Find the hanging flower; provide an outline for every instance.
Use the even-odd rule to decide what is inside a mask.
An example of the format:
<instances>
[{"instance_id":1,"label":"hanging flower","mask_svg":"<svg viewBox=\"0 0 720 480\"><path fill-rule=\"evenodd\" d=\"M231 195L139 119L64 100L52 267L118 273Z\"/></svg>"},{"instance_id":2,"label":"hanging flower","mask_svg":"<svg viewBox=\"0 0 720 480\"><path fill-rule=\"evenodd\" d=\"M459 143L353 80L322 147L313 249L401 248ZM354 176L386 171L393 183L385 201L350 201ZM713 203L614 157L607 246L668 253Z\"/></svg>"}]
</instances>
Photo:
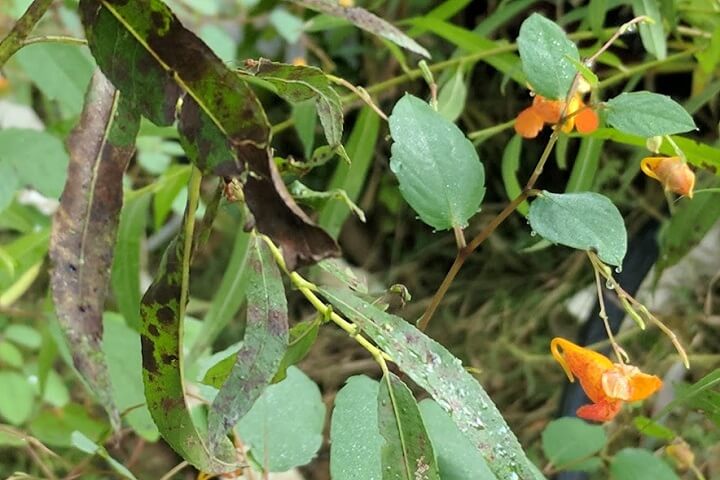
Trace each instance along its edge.
<instances>
[{"instance_id":1,"label":"hanging flower","mask_svg":"<svg viewBox=\"0 0 720 480\"><path fill-rule=\"evenodd\" d=\"M622 407L623 402L643 400L657 391L662 385L662 381L656 376L643 373L635 366L614 363L604 355L577 345L565 339L557 337L551 341L551 351L553 356L561 365L571 382L577 377L582 388L593 403L582 406L576 412L578 417L588 420L600 422L606 422L615 417Z\"/></svg>"},{"instance_id":2,"label":"hanging flower","mask_svg":"<svg viewBox=\"0 0 720 480\"><path fill-rule=\"evenodd\" d=\"M514 130L524 138L535 138L546 124L554 125L558 123L566 102L562 100L551 100L535 94L532 105L524 110L517 116ZM591 133L599 127L599 119L596 112L583 102L581 94L577 93L571 100L566 113L567 118L561 127L563 132L568 133L575 128L579 133L586 134Z\"/></svg>"},{"instance_id":3,"label":"hanging flower","mask_svg":"<svg viewBox=\"0 0 720 480\"><path fill-rule=\"evenodd\" d=\"M669 191L692 198L695 181L695 175L686 162L677 156L672 157L646 157L641 162L641 169L646 175L659 181L667 191Z\"/></svg>"}]
</instances>

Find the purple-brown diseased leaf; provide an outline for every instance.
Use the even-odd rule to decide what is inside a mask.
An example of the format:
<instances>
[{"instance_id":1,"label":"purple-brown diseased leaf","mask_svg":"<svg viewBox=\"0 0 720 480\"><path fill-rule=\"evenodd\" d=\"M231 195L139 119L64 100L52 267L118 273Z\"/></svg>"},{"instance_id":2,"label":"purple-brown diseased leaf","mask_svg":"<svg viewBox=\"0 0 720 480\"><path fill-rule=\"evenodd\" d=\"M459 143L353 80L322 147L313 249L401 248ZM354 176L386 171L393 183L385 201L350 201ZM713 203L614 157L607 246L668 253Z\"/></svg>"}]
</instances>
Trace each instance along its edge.
<instances>
[{"instance_id":1,"label":"purple-brown diseased leaf","mask_svg":"<svg viewBox=\"0 0 720 480\"><path fill-rule=\"evenodd\" d=\"M248 266L247 319L242 346L235 356L235 363L213 402L208 415L208 434L210 449L213 450L218 441L246 414L271 382L279 367L288 343L288 321L287 304L281 274L268 248L260 236L254 236L250 248Z\"/></svg>"},{"instance_id":2,"label":"purple-brown diseased leaf","mask_svg":"<svg viewBox=\"0 0 720 480\"><path fill-rule=\"evenodd\" d=\"M223 63L206 44L184 26L161 0L81 0L80 11L90 48L99 66L119 89L126 94L142 113L157 125L170 125L177 119L181 142L190 160L203 172L241 179L245 187L246 201L255 218L256 228L273 239L282 249L289 268L293 269L299 264L309 264L340 253L336 243L297 207L279 178L269 149L270 129L266 115L256 96L243 79Z\"/></svg>"},{"instance_id":3,"label":"purple-brown diseased leaf","mask_svg":"<svg viewBox=\"0 0 720 480\"><path fill-rule=\"evenodd\" d=\"M49 252L53 265L51 272L51 288L57 316L70 345L74 364L109 413L112 425L116 430L120 425L120 417L112 399L110 382L101 345L103 331L102 320L123 196L123 174L135 149L135 140L139 127L139 117L101 72L97 71L93 76L79 123L68 138L67 145L70 156L68 178L60 202L60 207L54 218Z\"/></svg>"},{"instance_id":4,"label":"purple-brown diseased leaf","mask_svg":"<svg viewBox=\"0 0 720 480\"><path fill-rule=\"evenodd\" d=\"M341 6L336 0L291 0L292 2L313 10L333 16L346 19L359 28L371 33L387 39L406 49L418 54L426 58L431 58L429 52L412 39L390 23L368 11L359 7L347 7Z\"/></svg>"}]
</instances>

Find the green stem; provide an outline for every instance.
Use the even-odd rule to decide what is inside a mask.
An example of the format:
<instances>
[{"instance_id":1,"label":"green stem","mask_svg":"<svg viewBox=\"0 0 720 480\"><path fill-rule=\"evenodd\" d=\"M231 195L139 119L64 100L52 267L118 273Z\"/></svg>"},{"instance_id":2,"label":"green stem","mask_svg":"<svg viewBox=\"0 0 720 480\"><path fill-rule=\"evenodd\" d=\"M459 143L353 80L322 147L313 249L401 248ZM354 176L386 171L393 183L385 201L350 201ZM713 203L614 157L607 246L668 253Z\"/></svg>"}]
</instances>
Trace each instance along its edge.
<instances>
[{"instance_id":1,"label":"green stem","mask_svg":"<svg viewBox=\"0 0 720 480\"><path fill-rule=\"evenodd\" d=\"M0 67L2 67L12 55L16 53L23 46L24 41L41 18L52 4L53 0L34 0L20 19L15 24L13 28L10 32L0 43Z\"/></svg>"},{"instance_id":2,"label":"green stem","mask_svg":"<svg viewBox=\"0 0 720 480\"><path fill-rule=\"evenodd\" d=\"M199 202L202 173L197 167L193 165L188 187L188 195L184 223L181 277L181 296L179 306L179 316L181 328L180 337L182 339L182 328L189 291L189 284L190 266L192 255L192 246L194 237L196 212ZM182 362L180 368L181 376L183 372Z\"/></svg>"},{"instance_id":3,"label":"green stem","mask_svg":"<svg viewBox=\"0 0 720 480\"><path fill-rule=\"evenodd\" d=\"M475 143L482 141L503 131L513 127L515 123L515 118L508 121L494 126L479 130L471 132L466 136Z\"/></svg>"},{"instance_id":4,"label":"green stem","mask_svg":"<svg viewBox=\"0 0 720 480\"><path fill-rule=\"evenodd\" d=\"M59 43L73 45L77 45L82 46L87 45L87 40L80 38L68 36L58 35L42 35L40 36L29 37L23 41L21 47L22 47L38 43Z\"/></svg>"},{"instance_id":5,"label":"green stem","mask_svg":"<svg viewBox=\"0 0 720 480\"><path fill-rule=\"evenodd\" d=\"M316 310L319 313L330 320L346 332L351 337L370 353L380 366L383 372L388 372L386 360L392 360L388 355L360 334L359 328L354 324L346 320L333 311L332 307L324 303L314 292L319 288L295 271L291 272L287 269L282 253L269 237L263 236L262 237L281 270L286 273L294 287L301 293Z\"/></svg>"},{"instance_id":6,"label":"green stem","mask_svg":"<svg viewBox=\"0 0 720 480\"><path fill-rule=\"evenodd\" d=\"M627 69L609 77L603 80L598 83L598 89L603 89L616 84L623 80L636 74L642 73L653 68L685 58L694 55L700 49L696 48L690 48L690 49L671 55L661 60L657 60L641 64Z\"/></svg>"}]
</instances>

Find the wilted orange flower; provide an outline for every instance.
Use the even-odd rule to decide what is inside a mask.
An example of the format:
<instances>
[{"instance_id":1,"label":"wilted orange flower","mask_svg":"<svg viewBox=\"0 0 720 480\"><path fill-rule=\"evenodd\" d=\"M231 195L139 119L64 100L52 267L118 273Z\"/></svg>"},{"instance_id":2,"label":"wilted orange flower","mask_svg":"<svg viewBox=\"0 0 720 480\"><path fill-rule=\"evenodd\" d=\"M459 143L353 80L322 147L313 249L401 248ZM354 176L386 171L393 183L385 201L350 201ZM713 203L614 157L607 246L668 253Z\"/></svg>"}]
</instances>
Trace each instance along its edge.
<instances>
[{"instance_id":1,"label":"wilted orange flower","mask_svg":"<svg viewBox=\"0 0 720 480\"><path fill-rule=\"evenodd\" d=\"M558 123L565 104L565 100L551 100L536 94L531 106L522 111L516 118L515 131L525 138L535 138L542 129L545 123L554 125ZM596 112L584 104L580 93L577 93L572 99L566 113L569 118L563 123L562 130L566 133L570 133L575 127L579 133L585 134L591 133L598 128L599 120Z\"/></svg>"},{"instance_id":2,"label":"wilted orange flower","mask_svg":"<svg viewBox=\"0 0 720 480\"><path fill-rule=\"evenodd\" d=\"M579 346L566 339L555 337L551 343L551 351L553 356L561 365L571 382L577 377L582 388L593 403L588 405L581 406L576 412L578 417L588 420L600 422L608 421L615 417L620 410L623 402L643 400L657 391L662 385L662 381L656 376L643 373L635 366L614 363L607 357L597 352Z\"/></svg>"},{"instance_id":3,"label":"wilted orange flower","mask_svg":"<svg viewBox=\"0 0 720 480\"><path fill-rule=\"evenodd\" d=\"M666 190L692 198L695 181L695 176L692 170L688 167L687 163L677 156L673 157L650 157L644 158L641 162L641 169L646 175L659 181Z\"/></svg>"}]
</instances>

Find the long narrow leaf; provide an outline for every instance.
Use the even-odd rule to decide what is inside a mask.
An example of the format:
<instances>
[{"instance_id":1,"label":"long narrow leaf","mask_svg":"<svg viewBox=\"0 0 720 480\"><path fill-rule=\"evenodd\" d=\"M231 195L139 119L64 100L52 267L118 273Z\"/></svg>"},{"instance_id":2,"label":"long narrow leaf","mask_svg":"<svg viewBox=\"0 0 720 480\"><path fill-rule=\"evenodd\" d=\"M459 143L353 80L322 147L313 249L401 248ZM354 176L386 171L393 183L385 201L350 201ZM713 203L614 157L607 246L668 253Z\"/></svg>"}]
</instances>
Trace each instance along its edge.
<instances>
[{"instance_id":1,"label":"long narrow leaf","mask_svg":"<svg viewBox=\"0 0 720 480\"><path fill-rule=\"evenodd\" d=\"M223 435L239 421L249 410L272 380L279 366L288 343L288 317L285 293L280 272L263 240L256 235L251 241L248 265L247 322L242 345L235 358L235 363L228 377L213 402L208 415L209 444L212 450Z\"/></svg>"},{"instance_id":2,"label":"long narrow leaf","mask_svg":"<svg viewBox=\"0 0 720 480\"><path fill-rule=\"evenodd\" d=\"M402 479L407 480L439 480L439 474L434 451L424 425L416 402L409 388L393 373L389 372L383 377L378 395L378 424L380 432L385 441L381 451L383 479L388 480Z\"/></svg>"},{"instance_id":3,"label":"long narrow leaf","mask_svg":"<svg viewBox=\"0 0 720 480\"><path fill-rule=\"evenodd\" d=\"M107 368L101 345L103 331L102 314L110 277L110 270L123 197L122 176L134 151L135 138L139 127L139 116L133 113L109 81L99 71L93 76L80 122L68 139L70 158L69 174L54 221L50 246L50 256L53 263L51 274L51 289L58 318L71 346L74 364L98 396L109 415L114 428L120 428L120 418L113 401Z\"/></svg>"},{"instance_id":4,"label":"long narrow leaf","mask_svg":"<svg viewBox=\"0 0 720 480\"><path fill-rule=\"evenodd\" d=\"M482 387L463 367L460 361L442 346L399 317L387 313L357 297L347 290L322 287L319 292L392 357L393 361L420 386L428 392L445 411L449 413L460 430L482 454L494 474L499 478L538 479L537 471L525 455L519 443L505 422L501 414Z\"/></svg>"}]
</instances>

